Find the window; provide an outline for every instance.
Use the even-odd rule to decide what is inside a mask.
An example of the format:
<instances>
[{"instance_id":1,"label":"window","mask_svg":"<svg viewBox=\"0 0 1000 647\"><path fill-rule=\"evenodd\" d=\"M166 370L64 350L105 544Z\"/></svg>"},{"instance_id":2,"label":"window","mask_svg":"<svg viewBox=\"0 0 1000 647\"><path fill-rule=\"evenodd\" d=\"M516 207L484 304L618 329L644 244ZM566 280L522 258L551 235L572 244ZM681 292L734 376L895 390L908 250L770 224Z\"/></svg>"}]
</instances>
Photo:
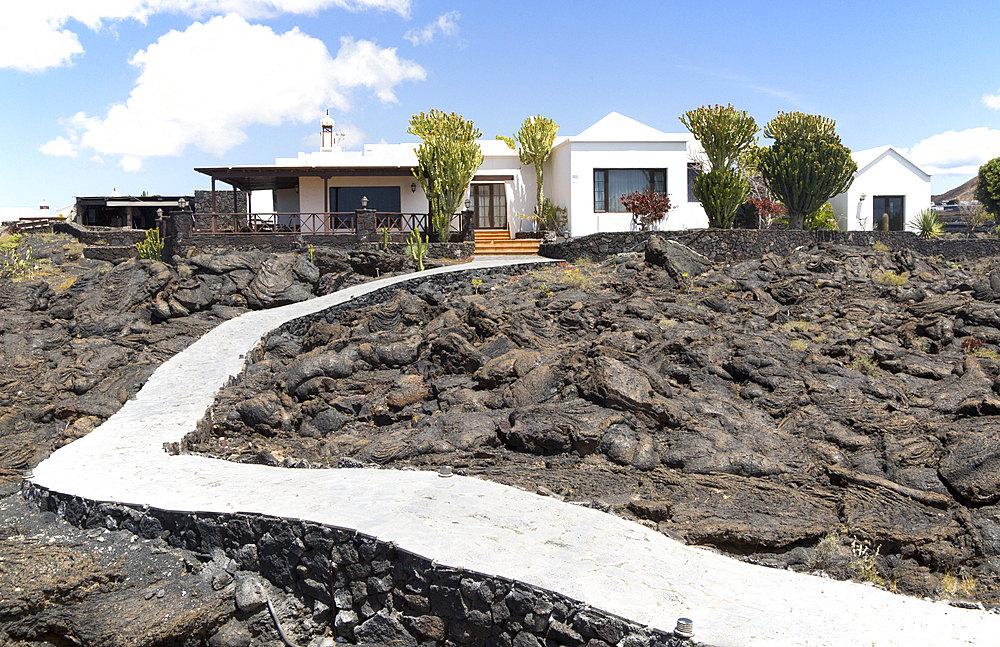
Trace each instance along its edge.
<instances>
[{"instance_id":1,"label":"window","mask_svg":"<svg viewBox=\"0 0 1000 647\"><path fill-rule=\"evenodd\" d=\"M689 162L687 166L687 202L698 202L697 198L694 194L694 181L701 173L701 168L699 164L695 162Z\"/></svg>"},{"instance_id":2,"label":"window","mask_svg":"<svg viewBox=\"0 0 1000 647\"><path fill-rule=\"evenodd\" d=\"M641 192L649 190L662 193L666 193L666 169L594 169L594 212L628 213L621 203L621 197L637 191Z\"/></svg>"}]
</instances>

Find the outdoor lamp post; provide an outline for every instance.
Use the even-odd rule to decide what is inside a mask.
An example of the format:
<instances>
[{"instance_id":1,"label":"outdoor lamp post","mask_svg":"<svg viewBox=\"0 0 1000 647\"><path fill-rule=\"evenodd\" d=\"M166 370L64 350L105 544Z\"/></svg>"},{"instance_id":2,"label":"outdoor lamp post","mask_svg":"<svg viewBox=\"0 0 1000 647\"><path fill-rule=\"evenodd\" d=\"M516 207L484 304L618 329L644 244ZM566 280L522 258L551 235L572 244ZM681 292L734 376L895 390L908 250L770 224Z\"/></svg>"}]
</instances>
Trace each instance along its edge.
<instances>
[{"instance_id":1,"label":"outdoor lamp post","mask_svg":"<svg viewBox=\"0 0 1000 647\"><path fill-rule=\"evenodd\" d=\"M187 203L186 198L182 197L178 199L177 204L178 208L182 211L183 211L187 208Z\"/></svg>"},{"instance_id":2,"label":"outdoor lamp post","mask_svg":"<svg viewBox=\"0 0 1000 647\"><path fill-rule=\"evenodd\" d=\"M362 208L367 208L368 203L368 199L366 195L361 198L361 202Z\"/></svg>"}]
</instances>

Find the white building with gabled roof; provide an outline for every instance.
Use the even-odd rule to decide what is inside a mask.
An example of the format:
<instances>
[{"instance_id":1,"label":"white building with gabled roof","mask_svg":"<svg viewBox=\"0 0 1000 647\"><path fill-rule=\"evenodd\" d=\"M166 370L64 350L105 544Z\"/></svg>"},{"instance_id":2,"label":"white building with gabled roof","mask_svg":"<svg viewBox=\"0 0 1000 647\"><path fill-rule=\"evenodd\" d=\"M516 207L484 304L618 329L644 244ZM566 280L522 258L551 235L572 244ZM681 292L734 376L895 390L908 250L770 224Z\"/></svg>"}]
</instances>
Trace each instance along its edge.
<instances>
[{"instance_id":1,"label":"white building with gabled roof","mask_svg":"<svg viewBox=\"0 0 1000 647\"><path fill-rule=\"evenodd\" d=\"M659 225L659 229L687 229L708 227L708 221L703 208L690 191L693 172L691 151L700 147L691 133L665 133L613 111L578 135L558 138L546 167L546 193L555 203L568 207L570 234L575 237L599 232L628 231L631 227L631 215L621 205L621 197L637 190L652 189L668 193L673 208Z\"/></svg>"},{"instance_id":2,"label":"white building with gabled roof","mask_svg":"<svg viewBox=\"0 0 1000 647\"><path fill-rule=\"evenodd\" d=\"M359 151L344 151L335 139L333 120L326 116L321 123L322 150L276 160L274 165L196 168L212 178L213 191L218 180L244 192L270 191L273 200L258 200L276 213L269 215L279 229L312 233L331 233L350 228L362 198L380 214L378 223L405 230L428 210L427 199L414 176L417 143L389 144L367 144ZM659 226L662 230L707 227L707 217L690 192L689 149L697 144L690 134L667 134L617 113L612 113L578 135L558 137L544 168L545 195L555 204L567 208L569 234L577 237L597 232L629 231L632 217L620 204L621 195L650 188L668 193L675 208ZM475 229L506 229L512 239L520 231L533 231L536 185L534 168L522 165L517 154L502 141L485 139L479 141L484 159L469 188L468 199L475 216Z\"/></svg>"},{"instance_id":3,"label":"white building with gabled roof","mask_svg":"<svg viewBox=\"0 0 1000 647\"><path fill-rule=\"evenodd\" d=\"M876 230L883 229L899 231L907 229L907 224L915 219L920 211L931 206L931 174L924 170L900 150L890 145L853 152L852 156L858 167L852 184L847 192L835 196L829 201L837 220L838 228L842 230Z\"/></svg>"}]
</instances>

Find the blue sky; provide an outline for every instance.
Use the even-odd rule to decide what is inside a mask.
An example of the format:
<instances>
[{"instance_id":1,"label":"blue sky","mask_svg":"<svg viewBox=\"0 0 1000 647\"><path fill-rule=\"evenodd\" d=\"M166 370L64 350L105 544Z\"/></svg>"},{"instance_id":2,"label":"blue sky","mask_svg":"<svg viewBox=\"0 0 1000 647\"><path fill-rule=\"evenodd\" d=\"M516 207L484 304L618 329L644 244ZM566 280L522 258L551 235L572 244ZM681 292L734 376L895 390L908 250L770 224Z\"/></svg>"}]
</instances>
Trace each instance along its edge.
<instances>
[{"instance_id":1,"label":"blue sky","mask_svg":"<svg viewBox=\"0 0 1000 647\"><path fill-rule=\"evenodd\" d=\"M1000 68L996 54L1000 7L996 2L852 2L752 1L650 2L459 2L443 0L78 0L74 2L27 2L6 10L0 40L0 207L68 204L76 195L133 194L182 194L209 187L209 179L191 170L197 166L264 164L318 147L318 121L326 109L348 135L347 143L413 141L405 131L411 114L436 107L472 118L486 137L515 132L525 117L539 113L556 120L562 134L575 135L613 110L669 133L684 130L677 117L703 104L730 103L754 116L761 127L779 111L815 112L834 119L844 143L855 151L887 144L908 150L916 161L935 173L932 190L940 193L967 180L980 164L1000 155Z\"/></svg>"}]
</instances>

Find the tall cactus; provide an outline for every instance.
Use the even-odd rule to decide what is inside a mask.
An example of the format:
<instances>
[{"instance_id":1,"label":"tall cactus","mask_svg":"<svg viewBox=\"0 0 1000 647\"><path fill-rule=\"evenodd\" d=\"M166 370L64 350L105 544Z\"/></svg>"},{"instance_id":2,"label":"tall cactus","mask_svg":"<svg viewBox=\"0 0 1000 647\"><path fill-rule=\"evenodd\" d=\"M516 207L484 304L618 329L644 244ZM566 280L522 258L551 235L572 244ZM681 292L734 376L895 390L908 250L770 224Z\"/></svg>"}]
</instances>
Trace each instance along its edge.
<instances>
[{"instance_id":1,"label":"tall cactus","mask_svg":"<svg viewBox=\"0 0 1000 647\"><path fill-rule=\"evenodd\" d=\"M712 171L698 175L694 182L694 193L702 203L704 209L709 218L709 227L728 229L732 227L738 208L747 200L750 190L747 180L733 170L727 169L713 169Z\"/></svg>"},{"instance_id":2,"label":"tall cactus","mask_svg":"<svg viewBox=\"0 0 1000 647\"><path fill-rule=\"evenodd\" d=\"M850 149L844 146L834 131L834 121L817 115L806 115L802 113L781 113L765 127L765 135L776 139L773 145L760 151L758 156L759 168L770 190L788 209L790 229L805 229L807 214L817 210L832 197L846 191L851 185L857 165L852 159Z\"/></svg>"},{"instance_id":3,"label":"tall cactus","mask_svg":"<svg viewBox=\"0 0 1000 647\"><path fill-rule=\"evenodd\" d=\"M536 221L544 219L543 208L544 202L543 179L543 164L549 156L559 127L553 120L539 115L525 119L519 131L512 137L497 136L498 140L504 141L510 149L517 150L521 163L525 165L534 165L536 173L536 206L535 211Z\"/></svg>"},{"instance_id":4,"label":"tall cactus","mask_svg":"<svg viewBox=\"0 0 1000 647\"><path fill-rule=\"evenodd\" d=\"M423 260L428 250L428 243L426 239L422 239L420 234L416 229L412 229L406 244L406 253L412 257L416 262L418 271L424 271L424 266Z\"/></svg>"},{"instance_id":5,"label":"tall cactus","mask_svg":"<svg viewBox=\"0 0 1000 647\"><path fill-rule=\"evenodd\" d=\"M416 150L418 166L413 172L428 199L432 229L437 233L440 242L447 242L452 215L457 211L465 193L483 160L483 156L479 145L476 141L482 134L472 122L455 113L446 113L435 109L426 114L422 112L411 117L408 132L420 137L423 142Z\"/></svg>"},{"instance_id":6,"label":"tall cactus","mask_svg":"<svg viewBox=\"0 0 1000 647\"><path fill-rule=\"evenodd\" d=\"M744 111L738 111L732 105L723 106L718 105L701 107L687 112L679 119L700 142L711 165L711 172L700 175L694 182L694 195L702 204L708 218L710 227L731 228L738 208L745 202L750 192L749 182L734 169L741 156L753 143L758 130L755 120Z\"/></svg>"},{"instance_id":7,"label":"tall cactus","mask_svg":"<svg viewBox=\"0 0 1000 647\"><path fill-rule=\"evenodd\" d=\"M702 107L688 111L679 119L700 142L711 165L713 170L730 169L735 165L742 151L752 144L759 129L753 117L744 111L738 111L731 105L723 106L718 105Z\"/></svg>"}]
</instances>

